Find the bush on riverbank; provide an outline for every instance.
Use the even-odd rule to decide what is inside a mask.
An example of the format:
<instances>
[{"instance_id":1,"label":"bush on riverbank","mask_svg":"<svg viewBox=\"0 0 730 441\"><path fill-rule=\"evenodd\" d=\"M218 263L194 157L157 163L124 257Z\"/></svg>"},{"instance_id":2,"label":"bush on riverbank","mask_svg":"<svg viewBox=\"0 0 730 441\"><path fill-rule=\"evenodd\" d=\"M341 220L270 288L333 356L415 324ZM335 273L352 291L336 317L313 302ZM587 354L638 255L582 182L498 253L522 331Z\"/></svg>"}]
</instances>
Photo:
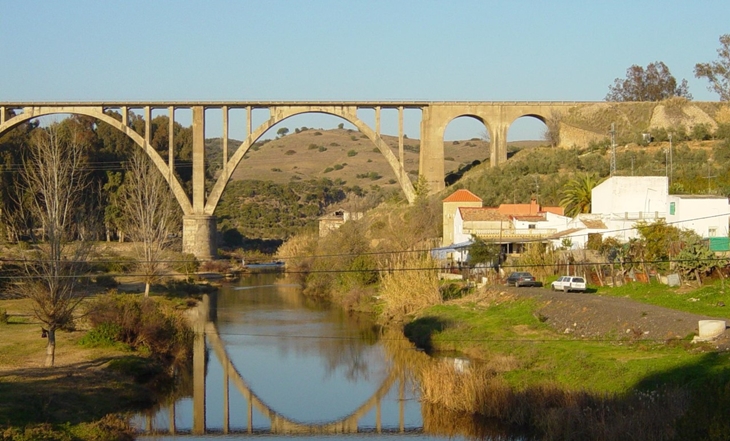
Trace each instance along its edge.
<instances>
[{"instance_id":1,"label":"bush on riverbank","mask_svg":"<svg viewBox=\"0 0 730 441\"><path fill-rule=\"evenodd\" d=\"M430 257L413 254L394 255L387 266L389 270L382 273L380 288L378 292L380 308L380 319L384 322L402 323L409 317L428 307L441 303L442 299L437 276L435 270L435 263Z\"/></svg>"},{"instance_id":2,"label":"bush on riverbank","mask_svg":"<svg viewBox=\"0 0 730 441\"><path fill-rule=\"evenodd\" d=\"M109 341L122 343L134 350L148 354L165 363L178 362L190 358L194 334L185 321L183 316L170 305L158 301L153 298L129 295L109 294L95 298L88 310L88 320L92 328L83 341L87 344Z\"/></svg>"},{"instance_id":3,"label":"bush on riverbank","mask_svg":"<svg viewBox=\"0 0 730 441\"><path fill-rule=\"evenodd\" d=\"M294 280L303 284L305 295L332 301L352 310L372 310L379 285L385 272L393 272L393 264L400 265L404 256L419 253L412 250L426 250L431 248L440 232L441 223L440 202L437 198L423 199L413 206L389 202L367 212L363 218L346 222L339 228L322 237L311 233L292 237L279 248L277 257L287 262L287 271ZM419 297L418 280L422 275L414 272L413 292ZM428 268L434 268L433 262L414 261L414 265L424 265ZM402 315L395 306L385 308L389 314ZM408 272L415 267L408 269L400 267L395 272ZM407 309L412 308L403 304Z\"/></svg>"}]
</instances>

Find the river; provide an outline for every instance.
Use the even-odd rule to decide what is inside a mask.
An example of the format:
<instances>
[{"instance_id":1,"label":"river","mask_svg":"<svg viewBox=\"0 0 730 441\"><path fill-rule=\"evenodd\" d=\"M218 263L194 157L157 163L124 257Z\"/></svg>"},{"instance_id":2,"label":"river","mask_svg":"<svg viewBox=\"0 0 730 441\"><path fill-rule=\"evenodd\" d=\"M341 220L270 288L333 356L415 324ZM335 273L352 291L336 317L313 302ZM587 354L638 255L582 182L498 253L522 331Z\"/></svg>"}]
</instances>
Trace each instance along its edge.
<instances>
[{"instance_id":1,"label":"river","mask_svg":"<svg viewBox=\"0 0 730 441\"><path fill-rule=\"evenodd\" d=\"M205 347L199 339L199 353L195 356L192 394L132 420L141 433L139 439L170 440L204 440L233 439L261 435L268 440L291 439L292 434L307 439L333 439L333 434L350 439L406 438L412 440L464 439L446 430L434 429L434 423L424 424L424 409L419 400L419 389L404 360L424 356L398 336L384 336L368 318L352 316L335 307L325 307L303 297L298 286L287 284L275 274L259 274L244 278L236 284L224 287L209 299L210 319L205 327Z\"/></svg>"}]
</instances>

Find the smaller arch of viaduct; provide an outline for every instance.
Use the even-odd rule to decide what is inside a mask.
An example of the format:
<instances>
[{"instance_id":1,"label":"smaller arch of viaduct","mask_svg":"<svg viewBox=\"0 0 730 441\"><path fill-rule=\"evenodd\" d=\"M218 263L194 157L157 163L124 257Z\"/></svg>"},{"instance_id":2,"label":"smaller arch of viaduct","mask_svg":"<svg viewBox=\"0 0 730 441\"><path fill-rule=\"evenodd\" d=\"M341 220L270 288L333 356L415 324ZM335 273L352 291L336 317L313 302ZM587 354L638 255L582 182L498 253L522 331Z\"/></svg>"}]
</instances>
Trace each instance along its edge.
<instances>
[{"instance_id":1,"label":"smaller arch of viaduct","mask_svg":"<svg viewBox=\"0 0 730 441\"><path fill-rule=\"evenodd\" d=\"M167 181L183 212L183 251L195 254L197 258L208 259L216 255L216 221L213 213L233 172L253 143L273 126L293 116L308 113L325 113L342 118L351 123L373 143L385 157L410 203L416 199L415 190L404 167L403 137L403 109L421 109L419 173L427 182L429 193L436 193L445 188L444 147L443 135L446 127L453 119L463 116L473 117L481 121L490 133L491 145L490 162L493 167L507 160L506 144L509 127L517 118L530 115L544 122L554 112L564 112L585 102L442 102L408 101L404 102L18 102L0 103L0 134L30 119L52 114L78 114L93 117L108 124L124 133L146 152ZM188 108L192 110L193 153L192 199L188 196L174 174L173 140L171 136L167 162L150 144L151 110L168 108L171 134L175 108ZM223 171L208 194L205 187L205 109L221 109L223 114ZM228 110L233 108L247 110L246 139L232 155L228 156ZM380 111L384 109L398 109L398 157L383 140L380 133ZM128 110L144 109L146 129L144 137L128 126ZM267 108L270 113L269 119L253 130L251 120L252 109ZM358 109L375 109L375 128L370 127L357 116ZM122 122L104 113L105 109L122 109ZM9 116L9 110L22 110L19 115Z\"/></svg>"}]
</instances>

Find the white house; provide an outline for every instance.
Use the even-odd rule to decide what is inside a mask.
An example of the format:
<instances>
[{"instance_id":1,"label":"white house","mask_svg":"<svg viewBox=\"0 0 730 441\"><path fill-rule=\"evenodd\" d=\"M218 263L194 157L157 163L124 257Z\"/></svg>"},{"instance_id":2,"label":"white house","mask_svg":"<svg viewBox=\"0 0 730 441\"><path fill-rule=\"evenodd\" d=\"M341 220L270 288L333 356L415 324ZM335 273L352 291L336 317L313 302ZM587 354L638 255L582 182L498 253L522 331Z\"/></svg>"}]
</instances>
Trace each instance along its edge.
<instances>
[{"instance_id":1,"label":"white house","mask_svg":"<svg viewBox=\"0 0 730 441\"><path fill-rule=\"evenodd\" d=\"M668 187L668 177L656 176L613 176L596 186L591 193L591 213L604 215L614 219L654 219L663 216L667 209Z\"/></svg>"},{"instance_id":2,"label":"white house","mask_svg":"<svg viewBox=\"0 0 730 441\"><path fill-rule=\"evenodd\" d=\"M602 234L603 237L613 237L623 242L639 236L635 228L636 223L641 221L652 223L662 218L669 224L694 231L703 238L720 237L727 237L730 218L730 204L727 197L692 195L668 195L668 178L661 176L613 176L595 187L592 192L591 214L601 219L606 228Z\"/></svg>"},{"instance_id":3,"label":"white house","mask_svg":"<svg viewBox=\"0 0 730 441\"><path fill-rule=\"evenodd\" d=\"M667 222L679 228L686 228L694 231L703 238L720 237L728 237L728 219L730 215L730 203L726 197L707 195L669 195L668 200L668 207Z\"/></svg>"}]
</instances>

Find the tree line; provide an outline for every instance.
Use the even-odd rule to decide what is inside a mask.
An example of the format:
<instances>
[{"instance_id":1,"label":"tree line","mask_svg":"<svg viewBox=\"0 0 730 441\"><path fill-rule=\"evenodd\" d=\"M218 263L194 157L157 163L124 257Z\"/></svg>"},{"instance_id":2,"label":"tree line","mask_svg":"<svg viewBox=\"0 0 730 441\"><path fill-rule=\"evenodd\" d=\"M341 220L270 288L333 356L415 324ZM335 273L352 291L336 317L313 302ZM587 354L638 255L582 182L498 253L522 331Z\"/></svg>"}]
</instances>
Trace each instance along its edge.
<instances>
[{"instance_id":1,"label":"tree line","mask_svg":"<svg viewBox=\"0 0 730 441\"><path fill-rule=\"evenodd\" d=\"M645 68L638 65L633 65L627 69L625 79L616 78L613 84L609 86L609 91L606 97L606 101L660 101L674 97L681 97L691 100L692 96L689 91L686 78L678 82L664 62L657 61L649 64ZM708 80L709 84L708 89L718 94L721 101L730 101L730 34L723 34L719 39L718 60L704 63L697 63L694 69L695 77Z\"/></svg>"}]
</instances>

